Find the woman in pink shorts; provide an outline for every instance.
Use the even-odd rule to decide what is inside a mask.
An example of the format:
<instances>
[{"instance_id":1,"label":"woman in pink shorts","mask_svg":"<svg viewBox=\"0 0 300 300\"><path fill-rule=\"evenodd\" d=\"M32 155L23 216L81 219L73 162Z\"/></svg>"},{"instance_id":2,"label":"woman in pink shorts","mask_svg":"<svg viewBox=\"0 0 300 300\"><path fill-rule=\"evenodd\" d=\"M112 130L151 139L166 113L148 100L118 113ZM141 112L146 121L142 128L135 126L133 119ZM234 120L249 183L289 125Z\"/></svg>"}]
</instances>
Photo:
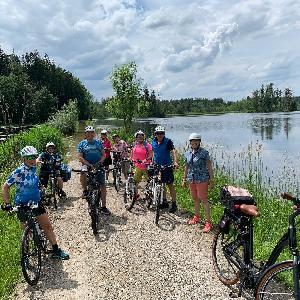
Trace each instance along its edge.
<instances>
[{"instance_id":1,"label":"woman in pink shorts","mask_svg":"<svg viewBox=\"0 0 300 300\"><path fill-rule=\"evenodd\" d=\"M189 138L191 149L187 151L184 155L185 165L184 174L182 182L182 185L185 186L187 180L189 183L190 190L194 203L195 214L193 218L189 220L188 224L192 225L197 224L200 220L200 200L202 201L205 213L206 220L203 232L208 232L211 230L212 226L209 203L208 202L208 187L213 185L213 174L212 163L210 159L209 152L200 146L201 142L201 138L200 134L192 133Z\"/></svg>"}]
</instances>

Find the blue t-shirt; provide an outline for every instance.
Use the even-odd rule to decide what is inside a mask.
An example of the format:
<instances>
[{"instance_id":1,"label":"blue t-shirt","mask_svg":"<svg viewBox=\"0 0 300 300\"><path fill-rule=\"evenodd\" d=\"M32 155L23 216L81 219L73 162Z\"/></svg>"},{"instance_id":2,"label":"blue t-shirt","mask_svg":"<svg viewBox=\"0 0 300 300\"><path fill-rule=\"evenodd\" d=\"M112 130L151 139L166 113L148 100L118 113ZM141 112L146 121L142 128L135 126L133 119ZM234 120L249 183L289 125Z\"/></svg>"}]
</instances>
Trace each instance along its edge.
<instances>
[{"instance_id":1,"label":"blue t-shirt","mask_svg":"<svg viewBox=\"0 0 300 300\"><path fill-rule=\"evenodd\" d=\"M102 152L104 148L103 147L102 142L94 138L92 142L88 142L85 138L85 140L83 140L78 144L77 149L78 153L82 153L83 154L83 158L89 162L89 163L94 164L98 163L102 157Z\"/></svg>"},{"instance_id":2,"label":"blue t-shirt","mask_svg":"<svg viewBox=\"0 0 300 300\"><path fill-rule=\"evenodd\" d=\"M159 165L171 165L172 163L171 153L170 153L174 148L173 141L167 138L165 136L161 142L162 143L158 143L157 137L152 140L152 148L154 156L153 158L154 162L155 163Z\"/></svg>"},{"instance_id":3,"label":"blue t-shirt","mask_svg":"<svg viewBox=\"0 0 300 300\"><path fill-rule=\"evenodd\" d=\"M36 173L36 166L32 167L28 167L27 165L23 163L16 170L11 173L6 182L9 186L16 185L16 192L14 200L14 204L17 205L23 204L27 204L32 200L36 205L40 200L39 181L38 177Z\"/></svg>"},{"instance_id":4,"label":"blue t-shirt","mask_svg":"<svg viewBox=\"0 0 300 300\"><path fill-rule=\"evenodd\" d=\"M185 162L188 166L187 181L191 182L195 181L196 182L205 182L209 180L210 179L208 170L207 165L207 161L211 160L210 159L209 152L203 148L200 147L194 154L191 149L190 151L185 152L184 157Z\"/></svg>"}]
</instances>

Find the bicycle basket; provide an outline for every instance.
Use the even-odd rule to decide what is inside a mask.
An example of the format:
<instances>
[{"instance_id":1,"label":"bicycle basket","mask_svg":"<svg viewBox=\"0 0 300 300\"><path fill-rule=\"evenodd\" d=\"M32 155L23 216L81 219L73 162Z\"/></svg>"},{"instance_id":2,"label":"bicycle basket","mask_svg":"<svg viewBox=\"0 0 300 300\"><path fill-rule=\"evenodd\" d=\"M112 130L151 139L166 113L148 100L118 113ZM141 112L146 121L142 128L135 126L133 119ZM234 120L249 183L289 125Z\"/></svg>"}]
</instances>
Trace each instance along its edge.
<instances>
[{"instance_id":1,"label":"bicycle basket","mask_svg":"<svg viewBox=\"0 0 300 300\"><path fill-rule=\"evenodd\" d=\"M234 208L234 205L246 204L250 205L254 205L255 201L253 197L248 190L245 189L240 187L230 186L225 186L221 187L221 189L220 202L226 207L231 209Z\"/></svg>"}]
</instances>

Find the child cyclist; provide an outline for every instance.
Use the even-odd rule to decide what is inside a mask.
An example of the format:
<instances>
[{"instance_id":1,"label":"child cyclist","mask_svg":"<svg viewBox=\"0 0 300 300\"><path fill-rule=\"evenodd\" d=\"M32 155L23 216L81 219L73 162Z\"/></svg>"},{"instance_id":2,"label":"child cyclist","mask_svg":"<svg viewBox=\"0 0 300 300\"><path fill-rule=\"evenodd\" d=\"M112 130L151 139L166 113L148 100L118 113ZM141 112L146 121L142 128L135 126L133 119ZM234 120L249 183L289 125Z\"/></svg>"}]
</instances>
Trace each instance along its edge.
<instances>
[{"instance_id":1,"label":"child cyclist","mask_svg":"<svg viewBox=\"0 0 300 300\"><path fill-rule=\"evenodd\" d=\"M136 198L138 199L141 197L138 193L138 184L142 181L143 177L145 181L148 181L148 177L147 162L150 163L152 159L153 154L152 150L152 146L145 139L145 133L140 130L135 133L135 135L136 141L131 151L131 160L133 161L136 168L134 178L136 185Z\"/></svg>"},{"instance_id":2,"label":"child cyclist","mask_svg":"<svg viewBox=\"0 0 300 300\"><path fill-rule=\"evenodd\" d=\"M188 221L188 224L193 225L200 221L200 200L202 201L204 208L206 220L205 225L203 232L207 233L211 230L212 226L209 203L208 202L208 187L213 185L213 174L212 163L210 159L209 152L200 146L201 142L201 136L196 133L192 133L189 137L190 144L191 148L184 155L185 165L184 174L182 182L183 187L188 180L191 194L194 201L194 205L195 213L194 217Z\"/></svg>"},{"instance_id":3,"label":"child cyclist","mask_svg":"<svg viewBox=\"0 0 300 300\"><path fill-rule=\"evenodd\" d=\"M36 171L36 160L38 156L37 150L32 146L26 146L20 152L23 162L16 170L12 172L3 186L3 191L4 209L9 212L12 208L9 202L10 187L15 184L16 188L16 192L14 200L14 205L21 206L17 213L17 215L21 223L25 226L26 221L26 212L22 209L22 205L24 206L28 205L31 201L39 206L37 208L33 208L33 212L36 217L39 224L44 231L47 238L52 246L53 250L52 258L57 258L65 260L69 259L69 255L58 247L56 238L46 210L40 202L39 180Z\"/></svg>"}]
</instances>

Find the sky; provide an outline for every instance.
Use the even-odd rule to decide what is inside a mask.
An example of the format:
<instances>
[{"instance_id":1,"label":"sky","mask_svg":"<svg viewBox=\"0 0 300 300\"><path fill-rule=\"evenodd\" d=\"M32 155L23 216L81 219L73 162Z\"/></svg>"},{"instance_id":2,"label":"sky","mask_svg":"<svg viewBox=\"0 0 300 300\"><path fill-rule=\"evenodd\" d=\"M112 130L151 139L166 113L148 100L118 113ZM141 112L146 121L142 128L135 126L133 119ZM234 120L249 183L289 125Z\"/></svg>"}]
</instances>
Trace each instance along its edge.
<instances>
[{"instance_id":1,"label":"sky","mask_svg":"<svg viewBox=\"0 0 300 300\"><path fill-rule=\"evenodd\" d=\"M114 67L134 60L138 66L138 76L143 79L143 84L156 91L162 99L178 99L188 97L222 98L227 101L236 101L248 96L254 90L265 84L272 82L280 89L291 88L296 96L300 94L300 0L197 0L122 0L51 0L47 1L29 0L0 0L0 47L8 54L13 52L18 55L37 50L42 56L46 53L56 64L68 70L78 77L96 99L112 96L113 92L109 78Z\"/></svg>"}]
</instances>

